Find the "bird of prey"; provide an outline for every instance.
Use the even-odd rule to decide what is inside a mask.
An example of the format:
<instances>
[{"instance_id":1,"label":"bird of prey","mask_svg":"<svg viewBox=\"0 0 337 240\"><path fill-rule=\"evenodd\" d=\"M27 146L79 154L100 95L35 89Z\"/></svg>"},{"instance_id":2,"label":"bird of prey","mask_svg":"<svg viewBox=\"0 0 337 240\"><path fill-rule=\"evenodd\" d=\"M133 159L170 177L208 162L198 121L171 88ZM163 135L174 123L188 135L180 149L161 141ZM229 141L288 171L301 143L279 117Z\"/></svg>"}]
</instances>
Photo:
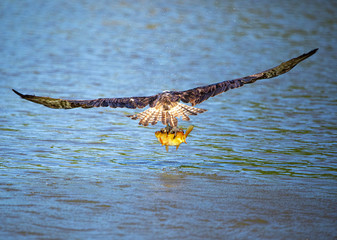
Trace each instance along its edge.
<instances>
[{"instance_id":1,"label":"bird of prey","mask_svg":"<svg viewBox=\"0 0 337 240\"><path fill-rule=\"evenodd\" d=\"M92 100L68 100L30 95L22 94L13 89L14 92L22 98L45 106L50 108L61 109L68 109L81 107L84 108L101 107L122 108L130 108L134 109L149 106L149 108L142 112L127 116L133 119L139 119L139 125L146 126L150 124L155 125L159 120L170 131L176 129L178 122L177 118L180 117L186 121L190 120L189 115L196 115L207 110L193 107L210 98L234 88L238 88L246 84L254 83L257 80L273 78L285 73L290 70L302 61L316 53L317 49L314 50L282 63L276 67L263 71L259 73L240 78L220 82L183 91L166 91L151 96L116 98L100 98ZM190 106L182 103L190 103Z\"/></svg>"}]
</instances>

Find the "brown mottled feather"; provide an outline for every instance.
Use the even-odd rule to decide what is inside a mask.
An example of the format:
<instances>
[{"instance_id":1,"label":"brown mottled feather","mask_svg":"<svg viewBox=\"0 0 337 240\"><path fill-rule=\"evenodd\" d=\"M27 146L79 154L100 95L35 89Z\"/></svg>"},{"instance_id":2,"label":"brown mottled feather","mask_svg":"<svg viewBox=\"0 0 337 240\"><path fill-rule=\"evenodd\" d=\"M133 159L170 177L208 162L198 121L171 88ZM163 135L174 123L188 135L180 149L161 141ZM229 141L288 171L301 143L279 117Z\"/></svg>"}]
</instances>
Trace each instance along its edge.
<instances>
[{"instance_id":1,"label":"brown mottled feather","mask_svg":"<svg viewBox=\"0 0 337 240\"><path fill-rule=\"evenodd\" d=\"M177 126L178 121L176 117L182 117L183 120L188 121L189 119L188 115L196 115L204 112L207 110L192 107L210 98L234 88L238 88L246 84L254 83L256 81L262 79L274 78L289 71L300 62L314 54L319 49L315 49L307 53L282 63L275 67L259 73L244 77L232 80L230 80L191 89L184 91L170 91L157 94L152 96L144 97L112 98L102 98L91 100L68 100L22 94L13 89L14 92L22 98L51 108L62 109L68 109L81 107L84 108L101 107L124 108L144 108L149 104L150 108L138 114L127 116L133 119L140 119L139 124L146 126L150 123L154 126L159 120L165 125ZM192 106L187 106L178 102L180 101L187 103L191 103Z\"/></svg>"},{"instance_id":2,"label":"brown mottled feather","mask_svg":"<svg viewBox=\"0 0 337 240\"><path fill-rule=\"evenodd\" d=\"M276 77L287 72L297 65L300 62L311 56L316 53L318 49L315 49L298 57L294 58L282 63L275 67L256 74L251 75L233 80L229 80L209 85L195 88L189 90L183 91L178 91L173 93L178 96L181 101L186 103L190 103L194 106L210 98L227 91L231 89L238 88L245 84L249 84L261 79L267 79Z\"/></svg>"},{"instance_id":3,"label":"brown mottled feather","mask_svg":"<svg viewBox=\"0 0 337 240\"><path fill-rule=\"evenodd\" d=\"M81 107L84 108L100 107L123 108L133 108L131 109L139 108L143 108L147 106L152 104L156 99L157 95L152 96L148 97L142 97L120 98L102 98L91 100L69 100L59 99L47 97L43 97L32 95L24 95L13 89L16 94L25 99L45 106L50 108L61 109L68 109Z\"/></svg>"}]
</instances>

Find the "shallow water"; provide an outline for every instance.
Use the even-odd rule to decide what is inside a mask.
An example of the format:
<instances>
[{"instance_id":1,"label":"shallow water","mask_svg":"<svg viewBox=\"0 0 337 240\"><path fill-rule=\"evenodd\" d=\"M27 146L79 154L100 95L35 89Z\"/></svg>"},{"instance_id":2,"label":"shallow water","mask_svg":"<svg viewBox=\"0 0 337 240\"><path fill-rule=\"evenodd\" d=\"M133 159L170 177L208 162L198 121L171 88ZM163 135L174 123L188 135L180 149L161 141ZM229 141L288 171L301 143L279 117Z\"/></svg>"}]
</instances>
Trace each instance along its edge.
<instances>
[{"instance_id":1,"label":"shallow water","mask_svg":"<svg viewBox=\"0 0 337 240\"><path fill-rule=\"evenodd\" d=\"M242 1L155 1L132 1L70 2L57 0L52 2L40 1L0 1L1 58L0 71L0 92L2 99L0 122L0 189L0 237L8 239L28 238L35 239L114 238L131 239L332 239L337 237L336 226L337 219L336 98L336 23L335 19L337 6L334 1L279 2L259 1L250 6ZM196 127L178 151L171 147L168 154L153 135L162 125L144 127L124 116L136 112L128 109L88 109L54 110L22 100L12 93L11 88L38 95L77 99L151 95L166 89L182 90L251 74L267 69L317 47L321 48L316 54L285 75L233 90L204 102L197 107L209 110L198 116L191 116L191 122L179 122L184 128L191 124Z\"/></svg>"}]
</instances>

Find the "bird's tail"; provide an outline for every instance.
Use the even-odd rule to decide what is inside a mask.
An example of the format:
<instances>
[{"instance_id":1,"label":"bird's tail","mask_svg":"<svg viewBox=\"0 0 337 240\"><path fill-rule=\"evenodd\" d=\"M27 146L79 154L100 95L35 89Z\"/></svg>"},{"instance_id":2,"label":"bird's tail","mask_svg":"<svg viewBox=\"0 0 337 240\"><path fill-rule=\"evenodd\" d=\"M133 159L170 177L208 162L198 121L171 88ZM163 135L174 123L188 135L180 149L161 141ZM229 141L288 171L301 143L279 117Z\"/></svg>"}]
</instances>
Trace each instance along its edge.
<instances>
[{"instance_id":1,"label":"bird's tail","mask_svg":"<svg viewBox=\"0 0 337 240\"><path fill-rule=\"evenodd\" d=\"M136 120L136 119L140 119L139 125L147 126L150 124L154 125L159 121L160 121L165 125L169 125L173 127L176 127L178 123L177 117L182 117L182 120L186 121L190 121L189 115L197 115L198 113L202 113L206 111L207 110L193 107L180 103L175 103L175 105L168 110L163 110L162 108L156 109L158 108L150 108L140 113L133 115L128 115L129 118Z\"/></svg>"}]
</instances>

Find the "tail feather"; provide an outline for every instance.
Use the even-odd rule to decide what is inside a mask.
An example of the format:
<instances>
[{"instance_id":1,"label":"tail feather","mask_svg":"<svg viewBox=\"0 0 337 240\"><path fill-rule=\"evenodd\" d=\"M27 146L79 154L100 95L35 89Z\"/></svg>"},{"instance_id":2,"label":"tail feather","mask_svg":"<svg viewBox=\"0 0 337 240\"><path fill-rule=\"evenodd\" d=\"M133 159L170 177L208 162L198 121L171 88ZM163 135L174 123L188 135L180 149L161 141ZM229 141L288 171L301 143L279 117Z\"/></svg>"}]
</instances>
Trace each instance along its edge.
<instances>
[{"instance_id":1,"label":"tail feather","mask_svg":"<svg viewBox=\"0 0 337 240\"><path fill-rule=\"evenodd\" d=\"M175 103L175 105L168 110L163 110L163 108L162 107L156 108L157 107L150 108L140 113L133 115L129 115L130 118L136 120L136 119L140 119L139 124L142 125L147 126L151 123L153 125L154 125L159 121L161 121L163 125L169 125L173 127L177 127L178 123L177 117L182 117L182 120L186 121L190 121L189 115L197 115L198 113L202 113L206 111L207 110L193 107L183 104L179 103Z\"/></svg>"},{"instance_id":2,"label":"tail feather","mask_svg":"<svg viewBox=\"0 0 337 240\"><path fill-rule=\"evenodd\" d=\"M177 111L177 114L182 117L182 120L187 121L188 121L191 119L187 116L190 115L185 112L183 107L179 106L176 111Z\"/></svg>"},{"instance_id":3,"label":"tail feather","mask_svg":"<svg viewBox=\"0 0 337 240\"><path fill-rule=\"evenodd\" d=\"M161 120L163 125L167 125L167 112L166 111L162 111L161 116L162 114Z\"/></svg>"},{"instance_id":4,"label":"tail feather","mask_svg":"<svg viewBox=\"0 0 337 240\"><path fill-rule=\"evenodd\" d=\"M160 119L161 121L161 115L159 110L155 110L152 117L151 125L155 125Z\"/></svg>"},{"instance_id":5,"label":"tail feather","mask_svg":"<svg viewBox=\"0 0 337 240\"><path fill-rule=\"evenodd\" d=\"M178 122L177 118L172 115L169 113L169 118L171 127L172 126L177 126Z\"/></svg>"},{"instance_id":6,"label":"tail feather","mask_svg":"<svg viewBox=\"0 0 337 240\"><path fill-rule=\"evenodd\" d=\"M191 120L190 119L186 113L182 113L182 120L187 121Z\"/></svg>"},{"instance_id":7,"label":"tail feather","mask_svg":"<svg viewBox=\"0 0 337 240\"><path fill-rule=\"evenodd\" d=\"M145 116L140 120L139 125L148 126L148 121L149 115L147 116Z\"/></svg>"},{"instance_id":8,"label":"tail feather","mask_svg":"<svg viewBox=\"0 0 337 240\"><path fill-rule=\"evenodd\" d=\"M183 109L183 111L188 113L188 115L197 115L198 113L202 113L208 110L192 107L184 104L178 103L178 106Z\"/></svg>"},{"instance_id":9,"label":"tail feather","mask_svg":"<svg viewBox=\"0 0 337 240\"><path fill-rule=\"evenodd\" d=\"M140 116L142 116L142 118L139 123L139 125L148 126L149 122L150 119L153 113L154 108L153 110L153 108L150 108L145 111L141 113L144 113Z\"/></svg>"}]
</instances>

